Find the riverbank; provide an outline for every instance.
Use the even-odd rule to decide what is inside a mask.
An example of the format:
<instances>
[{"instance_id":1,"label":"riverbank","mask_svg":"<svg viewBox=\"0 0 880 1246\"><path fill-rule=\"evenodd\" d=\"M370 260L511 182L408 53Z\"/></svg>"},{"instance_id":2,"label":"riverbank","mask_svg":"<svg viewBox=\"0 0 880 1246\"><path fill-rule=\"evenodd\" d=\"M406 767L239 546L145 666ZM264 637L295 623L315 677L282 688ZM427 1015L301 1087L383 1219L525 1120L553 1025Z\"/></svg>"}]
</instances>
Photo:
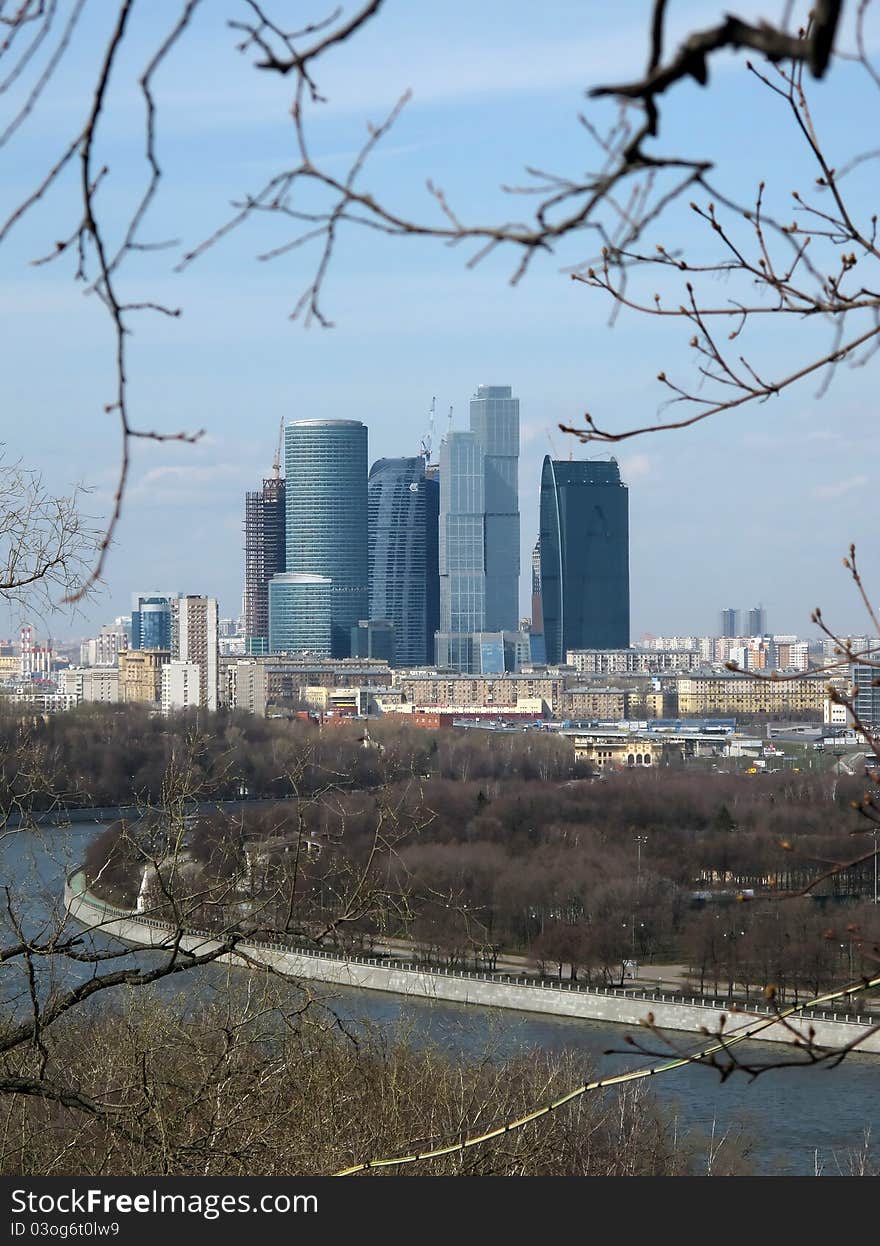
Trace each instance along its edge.
<instances>
[{"instance_id":1,"label":"riverbank","mask_svg":"<svg viewBox=\"0 0 880 1246\"><path fill-rule=\"evenodd\" d=\"M720 1003L669 996L661 992L588 987L575 983L525 982L509 975L438 969L427 971L424 966L369 957L347 957L320 950L293 949L280 943L242 940L234 951L220 955L219 960L249 968L267 967L291 977L407 996L570 1017L636 1027L650 1014L659 1029L693 1033L718 1032L721 1015L725 1016L724 1034L730 1038L753 1030L762 1042L793 1043L795 1035L825 1047L852 1047L861 1053L880 1055L880 1032L874 1031L869 1018L845 1016L826 1010L805 1010L781 1023L770 1006L752 1005L734 1010ZM162 948L175 933L169 923L112 907L88 892L83 871L75 871L65 881L64 902L70 915L83 925L140 947ZM181 951L201 955L223 946L215 933L190 929L178 940Z\"/></svg>"}]
</instances>

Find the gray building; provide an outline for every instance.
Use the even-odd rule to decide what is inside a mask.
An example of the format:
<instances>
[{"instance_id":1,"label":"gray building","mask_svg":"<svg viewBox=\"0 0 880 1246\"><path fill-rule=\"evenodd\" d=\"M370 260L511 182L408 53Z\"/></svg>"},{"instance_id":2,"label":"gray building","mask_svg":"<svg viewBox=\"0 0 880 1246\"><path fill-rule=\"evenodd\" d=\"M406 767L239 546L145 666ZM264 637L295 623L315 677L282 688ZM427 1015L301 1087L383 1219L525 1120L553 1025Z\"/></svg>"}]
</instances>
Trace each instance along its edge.
<instances>
[{"instance_id":1,"label":"gray building","mask_svg":"<svg viewBox=\"0 0 880 1246\"><path fill-rule=\"evenodd\" d=\"M629 644L629 564L628 489L621 481L616 459L609 462L555 461L546 456L543 464L540 495L540 571L546 658L551 664L563 661L568 650L626 648Z\"/></svg>"},{"instance_id":2,"label":"gray building","mask_svg":"<svg viewBox=\"0 0 880 1246\"><path fill-rule=\"evenodd\" d=\"M853 709L861 725L876 732L880 727L880 687L876 682L879 676L877 666L860 663L851 666L853 697Z\"/></svg>"},{"instance_id":3,"label":"gray building","mask_svg":"<svg viewBox=\"0 0 880 1246\"><path fill-rule=\"evenodd\" d=\"M518 483L519 403L508 386L479 386L470 406L470 430L449 432L440 448L440 520L439 524L440 622L436 652L438 662L466 671L481 643L464 639L480 634L518 631L519 537Z\"/></svg>"},{"instance_id":4,"label":"gray building","mask_svg":"<svg viewBox=\"0 0 880 1246\"><path fill-rule=\"evenodd\" d=\"M286 573L318 576L330 580L331 656L343 658L350 654L351 630L369 613L368 570L367 429L359 420L313 420L294 421L285 428L286 498Z\"/></svg>"},{"instance_id":5,"label":"gray building","mask_svg":"<svg viewBox=\"0 0 880 1246\"><path fill-rule=\"evenodd\" d=\"M419 666L434 660L434 637L439 625L439 582L438 549L439 483L435 475L427 475L424 457L380 459L370 470L368 487L370 620L390 620L393 625L395 666ZM359 648L351 656L365 656Z\"/></svg>"},{"instance_id":6,"label":"gray building","mask_svg":"<svg viewBox=\"0 0 880 1246\"><path fill-rule=\"evenodd\" d=\"M720 611L720 636L724 638L735 638L740 635L739 624L739 611L735 608L727 608Z\"/></svg>"},{"instance_id":7,"label":"gray building","mask_svg":"<svg viewBox=\"0 0 880 1246\"><path fill-rule=\"evenodd\" d=\"M286 507L284 478L264 478L261 491L247 491L245 498L245 577L243 607L246 652L251 653L264 653L268 651L269 622L268 611L268 584L273 576L285 571L286 551Z\"/></svg>"}]
</instances>

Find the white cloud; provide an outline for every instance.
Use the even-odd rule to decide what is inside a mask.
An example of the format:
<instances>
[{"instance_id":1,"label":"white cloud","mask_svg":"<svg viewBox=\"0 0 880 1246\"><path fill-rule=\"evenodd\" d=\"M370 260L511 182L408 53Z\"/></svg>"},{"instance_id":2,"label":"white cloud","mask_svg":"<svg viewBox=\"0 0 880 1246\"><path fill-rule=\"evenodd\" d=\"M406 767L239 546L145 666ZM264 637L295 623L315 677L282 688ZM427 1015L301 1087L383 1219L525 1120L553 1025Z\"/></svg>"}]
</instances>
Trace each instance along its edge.
<instances>
[{"instance_id":1,"label":"white cloud","mask_svg":"<svg viewBox=\"0 0 880 1246\"><path fill-rule=\"evenodd\" d=\"M648 454L636 454L619 459L621 478L628 484L645 478L651 475L653 470L653 462Z\"/></svg>"},{"instance_id":2,"label":"white cloud","mask_svg":"<svg viewBox=\"0 0 880 1246\"><path fill-rule=\"evenodd\" d=\"M845 480L817 486L813 491L813 497L822 500L833 500L862 487L869 483L866 475L861 474Z\"/></svg>"}]
</instances>

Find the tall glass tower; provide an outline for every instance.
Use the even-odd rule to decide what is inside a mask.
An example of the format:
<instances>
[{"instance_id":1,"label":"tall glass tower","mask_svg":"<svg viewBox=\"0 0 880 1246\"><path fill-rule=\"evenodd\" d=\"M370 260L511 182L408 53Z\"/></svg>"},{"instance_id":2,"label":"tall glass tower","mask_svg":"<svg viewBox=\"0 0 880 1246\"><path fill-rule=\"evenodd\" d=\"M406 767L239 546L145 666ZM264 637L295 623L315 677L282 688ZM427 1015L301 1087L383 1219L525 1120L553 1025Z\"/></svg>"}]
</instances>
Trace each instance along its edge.
<instances>
[{"instance_id":1,"label":"tall glass tower","mask_svg":"<svg viewBox=\"0 0 880 1246\"><path fill-rule=\"evenodd\" d=\"M438 525L439 507L439 484L436 478L427 476L424 457L380 459L371 467L368 485L370 619L375 620L389 619L394 625L394 665L399 666L417 666L433 661L435 632L439 625Z\"/></svg>"},{"instance_id":2,"label":"tall glass tower","mask_svg":"<svg viewBox=\"0 0 880 1246\"><path fill-rule=\"evenodd\" d=\"M330 580L331 626L331 656L343 658L350 655L351 628L368 615L367 427L358 420L300 420L285 426L286 496L286 572L321 576Z\"/></svg>"},{"instance_id":3,"label":"tall glass tower","mask_svg":"<svg viewBox=\"0 0 880 1246\"><path fill-rule=\"evenodd\" d=\"M511 387L480 385L470 403L470 427L484 454L484 543L485 596L483 628L490 631L517 629L519 617L518 600L520 561L520 523L518 499L519 399L512 397Z\"/></svg>"},{"instance_id":4,"label":"tall glass tower","mask_svg":"<svg viewBox=\"0 0 880 1246\"><path fill-rule=\"evenodd\" d=\"M628 488L621 481L617 461L604 462L553 461L548 455L543 462L540 496L540 575L547 662L564 662L567 650L583 648L624 648L629 646Z\"/></svg>"},{"instance_id":5,"label":"tall glass tower","mask_svg":"<svg viewBox=\"0 0 880 1246\"><path fill-rule=\"evenodd\" d=\"M472 432L455 431L448 434L440 446L439 566L440 570L440 631L446 633L469 633L483 631L485 622L485 512L484 453L478 440Z\"/></svg>"}]
</instances>

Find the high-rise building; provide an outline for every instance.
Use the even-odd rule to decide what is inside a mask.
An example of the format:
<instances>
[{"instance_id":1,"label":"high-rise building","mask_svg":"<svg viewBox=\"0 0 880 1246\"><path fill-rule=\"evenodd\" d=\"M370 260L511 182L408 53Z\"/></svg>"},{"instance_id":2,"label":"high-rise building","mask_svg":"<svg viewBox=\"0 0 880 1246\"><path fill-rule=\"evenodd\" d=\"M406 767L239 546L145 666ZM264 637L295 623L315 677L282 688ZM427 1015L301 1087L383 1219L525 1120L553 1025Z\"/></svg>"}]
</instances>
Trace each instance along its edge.
<instances>
[{"instance_id":1,"label":"high-rise building","mask_svg":"<svg viewBox=\"0 0 880 1246\"><path fill-rule=\"evenodd\" d=\"M851 665L852 687L852 705L858 720L863 727L876 731L880 726L880 688L877 684L878 674L877 667L863 663L859 663Z\"/></svg>"},{"instance_id":2,"label":"high-rise building","mask_svg":"<svg viewBox=\"0 0 880 1246\"><path fill-rule=\"evenodd\" d=\"M470 427L484 453L484 487L485 615L483 627L487 630L517 630L519 615L520 527L518 496L519 399L512 397L511 387L480 385L470 403Z\"/></svg>"},{"instance_id":3,"label":"high-rise building","mask_svg":"<svg viewBox=\"0 0 880 1246\"><path fill-rule=\"evenodd\" d=\"M275 575L269 583L269 647L271 653L309 653L319 657L331 657L332 615L333 604L332 593L333 583L329 577L311 573L287 572Z\"/></svg>"},{"instance_id":4,"label":"high-rise building","mask_svg":"<svg viewBox=\"0 0 880 1246\"><path fill-rule=\"evenodd\" d=\"M245 496L245 583L243 601L245 648L248 653L268 653L269 622L268 585L273 576L285 570L286 548L286 520L285 479L278 477L264 479L261 491L248 491Z\"/></svg>"},{"instance_id":5,"label":"high-rise building","mask_svg":"<svg viewBox=\"0 0 880 1246\"><path fill-rule=\"evenodd\" d=\"M131 633L131 642L129 648L133 650L155 649L168 650L171 646L172 602L178 597L177 593L152 591L132 594Z\"/></svg>"},{"instance_id":6,"label":"high-rise building","mask_svg":"<svg viewBox=\"0 0 880 1246\"><path fill-rule=\"evenodd\" d=\"M219 612L217 599L196 595L178 597L172 604L171 657L176 662L197 664L200 672L200 706L215 712L218 707L219 646L218 635Z\"/></svg>"},{"instance_id":7,"label":"high-rise building","mask_svg":"<svg viewBox=\"0 0 880 1246\"><path fill-rule=\"evenodd\" d=\"M723 638L733 638L739 636L739 611L734 608L727 608L720 611L720 636Z\"/></svg>"},{"instance_id":8,"label":"high-rise building","mask_svg":"<svg viewBox=\"0 0 880 1246\"><path fill-rule=\"evenodd\" d=\"M388 662L389 666L396 666L395 657L395 623L388 619L360 620L358 626L352 629L351 646L351 657L379 659ZM405 665L421 665L417 661Z\"/></svg>"},{"instance_id":9,"label":"high-rise building","mask_svg":"<svg viewBox=\"0 0 880 1246\"><path fill-rule=\"evenodd\" d=\"M440 624L437 642L437 660L467 671L468 655L479 651L467 637L488 632L518 631L519 537L518 486L519 400L512 397L510 386L479 386L470 406L470 431L451 431L440 445L440 520L439 524Z\"/></svg>"},{"instance_id":10,"label":"high-rise building","mask_svg":"<svg viewBox=\"0 0 880 1246\"><path fill-rule=\"evenodd\" d=\"M436 477L427 476L424 457L379 459L370 470L368 486L370 620L391 620L394 628L394 664L398 666L416 666L434 661L434 634L439 626L439 578L438 555L439 483Z\"/></svg>"},{"instance_id":11,"label":"high-rise building","mask_svg":"<svg viewBox=\"0 0 880 1246\"><path fill-rule=\"evenodd\" d=\"M767 633L766 620L766 610L760 605L748 610L747 617L747 622L746 635L751 636L762 636Z\"/></svg>"},{"instance_id":12,"label":"high-rise building","mask_svg":"<svg viewBox=\"0 0 880 1246\"><path fill-rule=\"evenodd\" d=\"M285 428L286 491L286 573L320 576L330 580L332 657L349 657L352 627L369 614L368 567L367 429L359 420L311 420L294 421Z\"/></svg>"},{"instance_id":13,"label":"high-rise building","mask_svg":"<svg viewBox=\"0 0 880 1246\"><path fill-rule=\"evenodd\" d=\"M547 456L543 464L540 494L540 553L542 605L547 662L563 662L568 649L623 649L629 645L629 544L628 489L621 481L617 460L608 462L556 461Z\"/></svg>"}]
</instances>

